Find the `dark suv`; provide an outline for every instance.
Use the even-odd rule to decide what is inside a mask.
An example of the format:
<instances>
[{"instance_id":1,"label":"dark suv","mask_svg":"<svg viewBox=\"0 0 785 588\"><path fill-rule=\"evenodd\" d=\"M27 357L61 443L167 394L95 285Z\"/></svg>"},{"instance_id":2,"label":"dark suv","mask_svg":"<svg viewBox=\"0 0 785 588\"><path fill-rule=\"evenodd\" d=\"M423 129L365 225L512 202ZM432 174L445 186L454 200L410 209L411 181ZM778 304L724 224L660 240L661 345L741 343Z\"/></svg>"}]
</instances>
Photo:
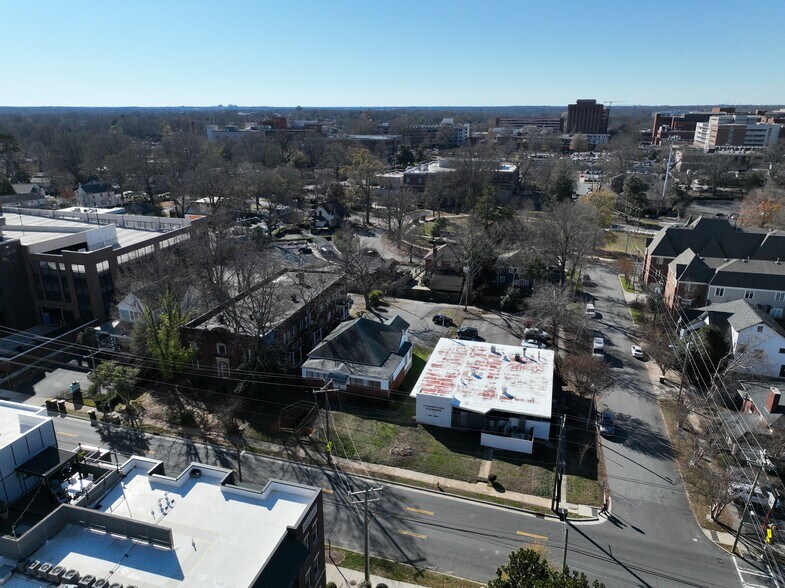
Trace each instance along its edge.
<instances>
[{"instance_id":1,"label":"dark suv","mask_svg":"<svg viewBox=\"0 0 785 588\"><path fill-rule=\"evenodd\" d=\"M477 329L473 327L462 327L458 329L456 334L458 339L467 340L479 340L479 334Z\"/></svg>"},{"instance_id":2,"label":"dark suv","mask_svg":"<svg viewBox=\"0 0 785 588\"><path fill-rule=\"evenodd\" d=\"M451 326L454 324L452 318L446 315L438 313L433 316L433 323L438 325L445 326Z\"/></svg>"}]
</instances>

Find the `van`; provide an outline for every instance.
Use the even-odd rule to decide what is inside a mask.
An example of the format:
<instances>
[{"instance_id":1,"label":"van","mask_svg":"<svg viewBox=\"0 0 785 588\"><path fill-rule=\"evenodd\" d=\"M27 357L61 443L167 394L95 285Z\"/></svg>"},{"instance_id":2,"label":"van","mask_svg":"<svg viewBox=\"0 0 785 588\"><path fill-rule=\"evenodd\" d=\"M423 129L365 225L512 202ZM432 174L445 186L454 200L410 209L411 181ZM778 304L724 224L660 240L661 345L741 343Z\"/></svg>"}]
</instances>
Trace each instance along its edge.
<instances>
[{"instance_id":1,"label":"van","mask_svg":"<svg viewBox=\"0 0 785 588\"><path fill-rule=\"evenodd\" d=\"M585 316L589 318L595 318L596 314L595 308L593 304L594 303L587 303L585 309Z\"/></svg>"}]
</instances>

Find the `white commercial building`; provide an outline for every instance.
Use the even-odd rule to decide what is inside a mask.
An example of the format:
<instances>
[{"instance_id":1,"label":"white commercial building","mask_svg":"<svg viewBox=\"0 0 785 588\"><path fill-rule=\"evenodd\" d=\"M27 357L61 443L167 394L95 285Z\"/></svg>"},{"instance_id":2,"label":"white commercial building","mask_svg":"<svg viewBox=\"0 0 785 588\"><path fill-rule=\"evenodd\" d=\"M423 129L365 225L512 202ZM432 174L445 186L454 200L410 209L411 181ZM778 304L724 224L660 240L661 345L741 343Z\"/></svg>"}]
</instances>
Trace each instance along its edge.
<instances>
[{"instance_id":1,"label":"white commercial building","mask_svg":"<svg viewBox=\"0 0 785 588\"><path fill-rule=\"evenodd\" d=\"M52 418L48 417L45 409L6 401L0 401L0 501L8 505L38 484L39 479L18 473L17 469L31 459L45 451L57 452L57 442Z\"/></svg>"},{"instance_id":2,"label":"white commercial building","mask_svg":"<svg viewBox=\"0 0 785 588\"><path fill-rule=\"evenodd\" d=\"M707 151L714 149L731 149L735 148L760 149L770 147L778 142L780 131L780 125L761 122L757 116L747 115L719 115L710 117L708 122L697 122L693 145Z\"/></svg>"},{"instance_id":3,"label":"white commercial building","mask_svg":"<svg viewBox=\"0 0 785 588\"><path fill-rule=\"evenodd\" d=\"M441 338L437 344L410 395L416 399L416 420L420 424L481 431L481 445L506 450L532 454L534 439L549 440L554 379L555 353L550 350L529 349L513 346Z\"/></svg>"},{"instance_id":4,"label":"white commercial building","mask_svg":"<svg viewBox=\"0 0 785 588\"><path fill-rule=\"evenodd\" d=\"M260 492L235 485L233 471L194 462L176 476L166 476L161 461L135 456L122 465L109 467L104 493L95 497L85 496L81 504L61 504L41 522L12 537L0 537L0 554L21 572L8 577L3 583L12 587L42 585L38 578L57 585L118 586L144 588L293 586L299 588L325 587L324 542L320 489L271 480ZM37 578L32 585L28 577Z\"/></svg>"}]
</instances>

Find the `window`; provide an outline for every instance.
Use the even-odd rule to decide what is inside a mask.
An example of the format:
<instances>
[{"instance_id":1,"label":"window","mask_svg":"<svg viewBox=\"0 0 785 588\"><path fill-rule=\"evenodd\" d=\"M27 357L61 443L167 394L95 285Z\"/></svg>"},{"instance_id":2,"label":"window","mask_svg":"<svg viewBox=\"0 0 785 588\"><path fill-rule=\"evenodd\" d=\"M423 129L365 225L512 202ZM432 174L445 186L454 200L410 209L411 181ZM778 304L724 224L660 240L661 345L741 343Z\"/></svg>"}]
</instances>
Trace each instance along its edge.
<instances>
[{"instance_id":1,"label":"window","mask_svg":"<svg viewBox=\"0 0 785 588\"><path fill-rule=\"evenodd\" d=\"M785 348L780 348L779 351L780 354L785 354Z\"/></svg>"},{"instance_id":2,"label":"window","mask_svg":"<svg viewBox=\"0 0 785 588\"><path fill-rule=\"evenodd\" d=\"M311 572L309 569L306 573L305 578L305 585L307 588L311 588L312 584L311 583Z\"/></svg>"},{"instance_id":3,"label":"window","mask_svg":"<svg viewBox=\"0 0 785 588\"><path fill-rule=\"evenodd\" d=\"M714 291L715 296L724 296L724 288L723 288L717 287L719 288L715 288L715 293Z\"/></svg>"},{"instance_id":4,"label":"window","mask_svg":"<svg viewBox=\"0 0 785 588\"><path fill-rule=\"evenodd\" d=\"M247 360L251 359L253 355L252 349L250 348L245 348L243 351L244 358Z\"/></svg>"},{"instance_id":5,"label":"window","mask_svg":"<svg viewBox=\"0 0 785 588\"><path fill-rule=\"evenodd\" d=\"M661 257L654 257L653 260L654 264L657 265L662 265L663 263L663 258Z\"/></svg>"},{"instance_id":6,"label":"window","mask_svg":"<svg viewBox=\"0 0 785 588\"><path fill-rule=\"evenodd\" d=\"M504 276L499 276L499 281L500 283L504 283L506 281L506 277Z\"/></svg>"},{"instance_id":7,"label":"window","mask_svg":"<svg viewBox=\"0 0 785 588\"><path fill-rule=\"evenodd\" d=\"M778 302L785 301L785 292L779 292L775 293L775 301Z\"/></svg>"},{"instance_id":8,"label":"window","mask_svg":"<svg viewBox=\"0 0 785 588\"><path fill-rule=\"evenodd\" d=\"M314 523L312 527L311 536L311 541L313 545L317 545L318 543L318 524Z\"/></svg>"},{"instance_id":9,"label":"window","mask_svg":"<svg viewBox=\"0 0 785 588\"><path fill-rule=\"evenodd\" d=\"M220 362L219 364L218 362L218 373L220 377L224 378L228 378L229 376L229 367L228 363L224 362Z\"/></svg>"},{"instance_id":10,"label":"window","mask_svg":"<svg viewBox=\"0 0 785 588\"><path fill-rule=\"evenodd\" d=\"M753 299L755 291L753 290L745 290L744 297L746 299Z\"/></svg>"},{"instance_id":11,"label":"window","mask_svg":"<svg viewBox=\"0 0 785 588\"><path fill-rule=\"evenodd\" d=\"M758 325L756 331L758 333L762 333L763 331L763 327L762 325Z\"/></svg>"},{"instance_id":12,"label":"window","mask_svg":"<svg viewBox=\"0 0 785 588\"><path fill-rule=\"evenodd\" d=\"M222 356L227 354L227 349L225 344L220 342L216 344L216 352L218 355L222 355Z\"/></svg>"},{"instance_id":13,"label":"window","mask_svg":"<svg viewBox=\"0 0 785 588\"><path fill-rule=\"evenodd\" d=\"M770 313L773 318L781 318L783 314L783 308L772 308Z\"/></svg>"}]
</instances>

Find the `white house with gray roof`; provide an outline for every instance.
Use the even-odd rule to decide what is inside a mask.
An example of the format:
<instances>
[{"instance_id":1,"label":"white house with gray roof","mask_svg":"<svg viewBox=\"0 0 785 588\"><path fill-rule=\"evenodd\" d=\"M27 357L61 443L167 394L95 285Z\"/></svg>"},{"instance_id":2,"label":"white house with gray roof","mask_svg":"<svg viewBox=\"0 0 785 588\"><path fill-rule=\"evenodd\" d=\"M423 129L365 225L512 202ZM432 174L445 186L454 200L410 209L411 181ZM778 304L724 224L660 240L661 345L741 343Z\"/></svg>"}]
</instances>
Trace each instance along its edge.
<instances>
[{"instance_id":1,"label":"white house with gray roof","mask_svg":"<svg viewBox=\"0 0 785 588\"><path fill-rule=\"evenodd\" d=\"M406 375L412 364L412 346L408 334L409 323L398 315L386 322L379 322L363 317L342 323L308 354L308 358L301 367L302 377L309 379L331 381L340 389L345 390L357 387L361 393L369 389L386 391L385 397L389 398L389 392L397 388Z\"/></svg>"},{"instance_id":2,"label":"white house with gray roof","mask_svg":"<svg viewBox=\"0 0 785 588\"><path fill-rule=\"evenodd\" d=\"M710 305L699 309L703 313L689 325L684 328L682 332L695 330L707 325L715 325L722 329L729 341L731 350L741 371L764 378L785 377L785 328L758 306L754 306L744 299Z\"/></svg>"}]
</instances>

